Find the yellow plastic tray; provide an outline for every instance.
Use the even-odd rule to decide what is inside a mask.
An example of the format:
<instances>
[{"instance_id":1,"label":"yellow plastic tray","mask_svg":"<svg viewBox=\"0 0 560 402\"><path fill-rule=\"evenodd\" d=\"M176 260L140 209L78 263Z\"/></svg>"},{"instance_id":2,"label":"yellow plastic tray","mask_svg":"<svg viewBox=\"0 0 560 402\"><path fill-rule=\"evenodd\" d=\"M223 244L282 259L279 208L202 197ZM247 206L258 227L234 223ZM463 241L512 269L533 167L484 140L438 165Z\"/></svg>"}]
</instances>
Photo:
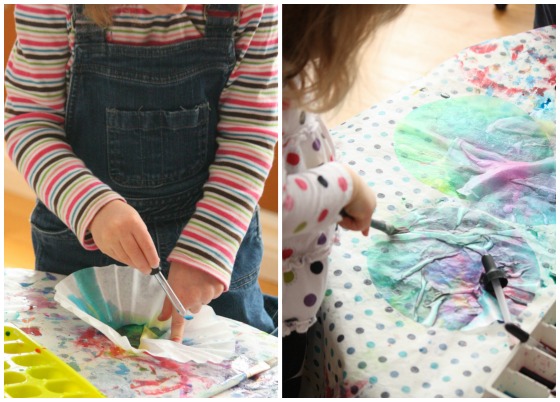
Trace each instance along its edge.
<instances>
[{"instance_id":1,"label":"yellow plastic tray","mask_svg":"<svg viewBox=\"0 0 560 402\"><path fill-rule=\"evenodd\" d=\"M100 391L54 354L29 338L26 334L12 325L4 324L4 397L21 398L50 398L67 397L86 398L105 397Z\"/></svg>"}]
</instances>

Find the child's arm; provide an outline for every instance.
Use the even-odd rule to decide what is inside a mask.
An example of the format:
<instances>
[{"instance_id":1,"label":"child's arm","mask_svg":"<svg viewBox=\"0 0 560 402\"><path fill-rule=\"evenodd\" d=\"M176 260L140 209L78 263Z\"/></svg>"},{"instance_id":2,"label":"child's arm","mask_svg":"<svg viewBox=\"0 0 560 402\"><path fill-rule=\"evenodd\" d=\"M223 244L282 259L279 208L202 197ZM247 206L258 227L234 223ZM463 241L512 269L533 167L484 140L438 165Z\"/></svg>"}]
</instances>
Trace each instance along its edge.
<instances>
[{"instance_id":1,"label":"child's arm","mask_svg":"<svg viewBox=\"0 0 560 402\"><path fill-rule=\"evenodd\" d=\"M341 220L340 212L351 199L354 189L354 183L351 173L340 162L330 162L304 172L289 174L283 171L283 186L282 231L284 236L290 237L300 234L318 232L323 228L328 227Z\"/></svg>"},{"instance_id":2,"label":"child's arm","mask_svg":"<svg viewBox=\"0 0 560 402\"><path fill-rule=\"evenodd\" d=\"M86 237L86 229L96 212L109 201L122 198L92 175L80 159L75 156L66 140L63 127L66 91L66 81L70 48L67 28L68 10L67 5L17 5L15 9L17 40L9 58L5 78L7 94L5 109L5 136L8 154L42 202L73 230L84 247L95 250L91 237Z\"/></svg>"},{"instance_id":3,"label":"child's arm","mask_svg":"<svg viewBox=\"0 0 560 402\"><path fill-rule=\"evenodd\" d=\"M210 167L210 176L204 187L204 195L197 205L195 213L182 232L176 247L170 255L169 260L202 270L220 281L226 290L229 286L234 261L241 242L246 232L273 161L273 151L277 138L277 7L260 5L243 6L236 44L238 60L220 100L220 120L218 124L218 148L215 160Z\"/></svg>"},{"instance_id":4,"label":"child's arm","mask_svg":"<svg viewBox=\"0 0 560 402\"><path fill-rule=\"evenodd\" d=\"M137 212L125 203L123 198L94 176L74 153L67 142L64 129L65 115L66 83L69 72L70 45L69 40L69 7L65 5L16 5L15 10L17 39L8 61L6 73L5 137L8 155L36 193L38 198L74 232L82 245L89 250L96 250L98 247L88 229L100 210L119 209L119 218L128 217L128 223L123 226L128 235L134 233L145 240L147 233L142 231L142 222L136 219ZM102 246L103 252L122 262L144 268L149 273L149 262L144 260L143 254L132 251L125 252L127 258ZM150 248L149 260L159 260L152 244ZM119 200L115 207L103 209L115 200ZM109 228L108 232L116 236L118 232ZM129 254L135 254L134 258L130 258ZM98 233L105 232L99 228Z\"/></svg>"},{"instance_id":5,"label":"child's arm","mask_svg":"<svg viewBox=\"0 0 560 402\"><path fill-rule=\"evenodd\" d=\"M283 171L283 220L282 233L287 237L307 233L318 233L325 228L337 222L343 227L350 230L360 231L366 236L369 231L371 217L376 207L376 199L374 193L367 185L352 169L345 165L337 162L330 162L304 172L289 174ZM341 212L344 208L344 218L341 217Z\"/></svg>"}]
</instances>

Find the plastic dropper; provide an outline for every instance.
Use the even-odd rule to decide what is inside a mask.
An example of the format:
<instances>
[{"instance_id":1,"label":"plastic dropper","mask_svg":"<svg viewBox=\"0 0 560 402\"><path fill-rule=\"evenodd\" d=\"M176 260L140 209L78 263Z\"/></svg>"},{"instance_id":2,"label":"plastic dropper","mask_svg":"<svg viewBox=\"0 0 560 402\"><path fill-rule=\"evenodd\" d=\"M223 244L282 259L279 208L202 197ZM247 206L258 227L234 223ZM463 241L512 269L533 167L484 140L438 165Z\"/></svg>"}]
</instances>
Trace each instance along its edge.
<instances>
[{"instance_id":1,"label":"plastic dropper","mask_svg":"<svg viewBox=\"0 0 560 402\"><path fill-rule=\"evenodd\" d=\"M493 257L488 254L483 256L482 257L482 263L486 272L481 277L481 282L487 291L494 294L498 303L503 319L505 323L511 322L511 319L504 294L502 288L506 286L508 282L504 271L496 267Z\"/></svg>"},{"instance_id":2,"label":"plastic dropper","mask_svg":"<svg viewBox=\"0 0 560 402\"><path fill-rule=\"evenodd\" d=\"M180 301L167 281L163 275L159 266L155 268L152 268L150 275L155 276L161 286L174 307L179 313L183 317L187 320L193 319L193 316L189 314Z\"/></svg>"}]
</instances>

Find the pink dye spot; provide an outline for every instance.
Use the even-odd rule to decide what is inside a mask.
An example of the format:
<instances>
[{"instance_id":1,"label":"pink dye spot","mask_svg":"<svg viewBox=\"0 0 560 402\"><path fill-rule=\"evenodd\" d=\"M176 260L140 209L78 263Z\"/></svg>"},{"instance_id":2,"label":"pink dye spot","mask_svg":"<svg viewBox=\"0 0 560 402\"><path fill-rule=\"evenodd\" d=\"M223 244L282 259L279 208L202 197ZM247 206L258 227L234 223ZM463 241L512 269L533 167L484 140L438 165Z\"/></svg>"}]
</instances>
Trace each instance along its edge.
<instances>
[{"instance_id":1,"label":"pink dye spot","mask_svg":"<svg viewBox=\"0 0 560 402\"><path fill-rule=\"evenodd\" d=\"M469 80L472 83L483 88L491 88L497 91L505 94L509 96L523 92L523 89L515 88L509 88L505 86L494 81L487 76L489 68L486 67L482 70L476 70Z\"/></svg>"},{"instance_id":2,"label":"pink dye spot","mask_svg":"<svg viewBox=\"0 0 560 402\"><path fill-rule=\"evenodd\" d=\"M184 385L180 382L174 385L165 387L161 384L169 380L169 378L165 378L160 380L134 380L131 385L131 389L144 388L142 391L144 395L159 395L175 391L175 390L182 389ZM145 389L148 387L154 387L151 389Z\"/></svg>"},{"instance_id":3,"label":"pink dye spot","mask_svg":"<svg viewBox=\"0 0 560 402\"><path fill-rule=\"evenodd\" d=\"M512 49L512 60L516 60L517 59L520 52L524 49L524 45L522 44L520 44Z\"/></svg>"},{"instance_id":4,"label":"pink dye spot","mask_svg":"<svg viewBox=\"0 0 560 402\"><path fill-rule=\"evenodd\" d=\"M25 327L20 329L27 334L28 334L35 336L42 336L42 334L39 328L37 327Z\"/></svg>"},{"instance_id":5,"label":"pink dye spot","mask_svg":"<svg viewBox=\"0 0 560 402\"><path fill-rule=\"evenodd\" d=\"M91 327L83 331L82 335L75 341L76 346L85 347L91 349L98 353L94 356L98 357L106 355L112 357L120 357L128 355L126 351L113 343L95 328Z\"/></svg>"},{"instance_id":6,"label":"pink dye spot","mask_svg":"<svg viewBox=\"0 0 560 402\"><path fill-rule=\"evenodd\" d=\"M497 48L498 44L487 44L485 45L477 45L470 47L471 48L469 49L478 54L483 54L488 53L493 51Z\"/></svg>"},{"instance_id":7,"label":"pink dye spot","mask_svg":"<svg viewBox=\"0 0 560 402\"><path fill-rule=\"evenodd\" d=\"M551 64L547 66L547 70L551 73L550 79L549 77L548 82L550 85L556 85L556 75L555 66Z\"/></svg>"}]
</instances>

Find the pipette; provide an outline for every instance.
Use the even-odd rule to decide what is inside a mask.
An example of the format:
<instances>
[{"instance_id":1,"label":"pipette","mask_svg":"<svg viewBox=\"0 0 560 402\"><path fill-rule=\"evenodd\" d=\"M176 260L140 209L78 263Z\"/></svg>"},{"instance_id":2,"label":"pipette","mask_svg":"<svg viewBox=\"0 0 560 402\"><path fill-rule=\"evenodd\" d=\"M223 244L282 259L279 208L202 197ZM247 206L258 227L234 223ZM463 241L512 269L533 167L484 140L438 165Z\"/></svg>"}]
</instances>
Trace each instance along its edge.
<instances>
[{"instance_id":1,"label":"pipette","mask_svg":"<svg viewBox=\"0 0 560 402\"><path fill-rule=\"evenodd\" d=\"M486 290L494 294L498 303L502 317L505 323L511 322L511 319L504 294L502 288L507 285L508 281L504 272L496 267L493 257L488 254L483 256L482 257L482 263L485 269L486 273L481 276L481 281L484 285Z\"/></svg>"},{"instance_id":2,"label":"pipette","mask_svg":"<svg viewBox=\"0 0 560 402\"><path fill-rule=\"evenodd\" d=\"M167 281L163 275L159 266L155 268L152 268L150 275L155 276L161 286L174 307L179 313L183 317L187 320L193 319L193 316L189 314L180 301Z\"/></svg>"},{"instance_id":3,"label":"pipette","mask_svg":"<svg viewBox=\"0 0 560 402\"><path fill-rule=\"evenodd\" d=\"M370 227L371 227L378 230L383 232L390 236L397 234L408 233L410 233L408 229L404 227L396 227L385 222L380 220L372 219L371 218Z\"/></svg>"}]
</instances>

